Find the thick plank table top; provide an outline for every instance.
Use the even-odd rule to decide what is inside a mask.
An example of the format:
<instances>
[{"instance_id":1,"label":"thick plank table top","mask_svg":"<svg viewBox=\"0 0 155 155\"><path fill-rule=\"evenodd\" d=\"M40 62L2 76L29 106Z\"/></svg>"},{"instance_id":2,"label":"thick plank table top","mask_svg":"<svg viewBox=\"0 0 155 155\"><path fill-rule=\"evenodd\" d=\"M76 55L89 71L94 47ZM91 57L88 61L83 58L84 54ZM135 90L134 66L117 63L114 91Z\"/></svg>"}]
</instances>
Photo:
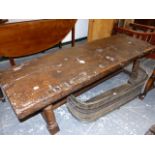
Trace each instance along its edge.
<instances>
[{"instance_id":1,"label":"thick plank table top","mask_svg":"<svg viewBox=\"0 0 155 155\"><path fill-rule=\"evenodd\" d=\"M19 66L14 67L6 71L1 72L0 79L0 83L2 88L4 92L8 98L13 108L19 119L24 118L37 111L42 109L48 105L55 102L64 97L104 77L110 73L115 71L119 69L125 65L138 58L150 53L155 47L143 41L130 37L123 35L117 35L109 38L99 40L76 47L72 48L64 49L54 53L49 54L40 58L35 59L29 62L24 63Z\"/></svg>"}]
</instances>

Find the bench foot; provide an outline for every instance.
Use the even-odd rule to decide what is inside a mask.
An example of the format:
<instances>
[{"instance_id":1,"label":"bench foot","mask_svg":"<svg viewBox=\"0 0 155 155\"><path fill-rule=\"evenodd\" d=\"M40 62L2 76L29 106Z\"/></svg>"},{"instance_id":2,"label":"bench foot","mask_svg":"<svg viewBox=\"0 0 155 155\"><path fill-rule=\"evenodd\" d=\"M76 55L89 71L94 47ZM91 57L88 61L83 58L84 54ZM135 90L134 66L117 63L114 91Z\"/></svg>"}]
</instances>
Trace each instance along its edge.
<instances>
[{"instance_id":1,"label":"bench foot","mask_svg":"<svg viewBox=\"0 0 155 155\"><path fill-rule=\"evenodd\" d=\"M155 74L155 69L154 69L152 74L148 80L145 87L143 92L142 92L139 97L142 101L146 95L148 91L154 88Z\"/></svg>"},{"instance_id":2,"label":"bench foot","mask_svg":"<svg viewBox=\"0 0 155 155\"><path fill-rule=\"evenodd\" d=\"M146 135L155 135L155 125L152 125L149 129L145 134Z\"/></svg>"},{"instance_id":3,"label":"bench foot","mask_svg":"<svg viewBox=\"0 0 155 155\"><path fill-rule=\"evenodd\" d=\"M46 121L47 125L47 127L49 131L52 135L57 133L59 131L59 127L56 121L52 106L51 104L50 106L49 106L45 108L44 109L42 113L43 116Z\"/></svg>"}]
</instances>

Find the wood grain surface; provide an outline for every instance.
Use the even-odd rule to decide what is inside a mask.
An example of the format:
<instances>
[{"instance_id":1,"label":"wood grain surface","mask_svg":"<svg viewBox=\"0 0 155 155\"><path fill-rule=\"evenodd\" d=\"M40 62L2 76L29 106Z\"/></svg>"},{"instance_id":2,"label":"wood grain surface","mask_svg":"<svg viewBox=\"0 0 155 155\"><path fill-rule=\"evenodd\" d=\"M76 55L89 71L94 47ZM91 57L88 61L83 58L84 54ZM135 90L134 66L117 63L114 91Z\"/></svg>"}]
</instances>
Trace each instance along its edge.
<instances>
[{"instance_id":1,"label":"wood grain surface","mask_svg":"<svg viewBox=\"0 0 155 155\"><path fill-rule=\"evenodd\" d=\"M64 38L74 26L76 21L75 19L53 19L51 20L38 20L22 22L4 24L0 25L0 56L9 57L17 57L24 56L40 52L49 48L57 44L64 39Z\"/></svg>"},{"instance_id":2,"label":"wood grain surface","mask_svg":"<svg viewBox=\"0 0 155 155\"><path fill-rule=\"evenodd\" d=\"M114 26L115 20L113 19L90 19L89 22L88 37L88 42L90 42L98 39L102 39L108 37L112 35L112 31Z\"/></svg>"},{"instance_id":3,"label":"wood grain surface","mask_svg":"<svg viewBox=\"0 0 155 155\"><path fill-rule=\"evenodd\" d=\"M19 66L13 67L6 71L0 73L0 83L4 93L5 93L9 100L19 119L24 118L38 111L51 104L56 102L64 97L66 97L72 93L81 89L90 84L123 67L128 64L132 61L145 55L150 53L155 47L143 41L124 35L116 35L105 39L97 40L93 42L84 44L76 47L71 48L63 49L57 52L49 54L40 58L35 59L29 62L24 63Z\"/></svg>"}]
</instances>

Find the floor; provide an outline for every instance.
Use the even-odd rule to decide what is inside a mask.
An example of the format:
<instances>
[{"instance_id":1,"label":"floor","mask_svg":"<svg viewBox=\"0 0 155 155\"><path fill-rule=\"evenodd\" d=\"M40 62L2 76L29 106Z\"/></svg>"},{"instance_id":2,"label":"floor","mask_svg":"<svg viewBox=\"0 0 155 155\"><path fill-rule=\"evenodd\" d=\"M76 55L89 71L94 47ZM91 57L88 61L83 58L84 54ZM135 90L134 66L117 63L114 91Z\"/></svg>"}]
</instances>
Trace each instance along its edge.
<instances>
[{"instance_id":1,"label":"floor","mask_svg":"<svg viewBox=\"0 0 155 155\"><path fill-rule=\"evenodd\" d=\"M56 134L59 135L86 135L90 134L97 135L101 134L104 135L143 135L148 129L151 125L155 124L155 99L154 101L155 88L148 93L148 94L143 101L138 98L135 99L125 105L114 111L104 116L93 122L81 122L73 117L68 111L65 104L54 111L56 116L57 121L61 131ZM45 122L40 114L34 116L27 120L20 122L17 118L8 101L0 104L0 134L3 135L49 135ZM128 80L128 76L124 73L120 73L114 77L102 83L101 84L78 97L79 98L84 101L98 94L116 86L120 85ZM28 61L35 57L39 57L44 55L50 52L54 52L58 50L58 48L54 48L46 51L46 52L31 56L21 58L16 60L17 63L20 63L24 61ZM152 69L155 64L155 61L143 60L144 69L146 66L148 73ZM5 68L9 67L8 61L0 62L0 68Z\"/></svg>"}]
</instances>

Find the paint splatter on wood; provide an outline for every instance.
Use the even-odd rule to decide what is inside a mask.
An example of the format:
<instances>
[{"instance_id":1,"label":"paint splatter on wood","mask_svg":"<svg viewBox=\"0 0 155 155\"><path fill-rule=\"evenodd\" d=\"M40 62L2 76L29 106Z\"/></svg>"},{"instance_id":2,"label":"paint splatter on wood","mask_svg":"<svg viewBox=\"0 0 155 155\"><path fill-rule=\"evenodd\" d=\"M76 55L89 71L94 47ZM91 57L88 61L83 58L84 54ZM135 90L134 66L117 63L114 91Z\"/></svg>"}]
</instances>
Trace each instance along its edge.
<instances>
[{"instance_id":1,"label":"paint splatter on wood","mask_svg":"<svg viewBox=\"0 0 155 155\"><path fill-rule=\"evenodd\" d=\"M75 59L79 62L77 63L83 64L87 63L83 60L78 58Z\"/></svg>"},{"instance_id":2,"label":"paint splatter on wood","mask_svg":"<svg viewBox=\"0 0 155 155\"><path fill-rule=\"evenodd\" d=\"M33 90L38 90L39 88L39 86L35 86L34 85Z\"/></svg>"}]
</instances>

